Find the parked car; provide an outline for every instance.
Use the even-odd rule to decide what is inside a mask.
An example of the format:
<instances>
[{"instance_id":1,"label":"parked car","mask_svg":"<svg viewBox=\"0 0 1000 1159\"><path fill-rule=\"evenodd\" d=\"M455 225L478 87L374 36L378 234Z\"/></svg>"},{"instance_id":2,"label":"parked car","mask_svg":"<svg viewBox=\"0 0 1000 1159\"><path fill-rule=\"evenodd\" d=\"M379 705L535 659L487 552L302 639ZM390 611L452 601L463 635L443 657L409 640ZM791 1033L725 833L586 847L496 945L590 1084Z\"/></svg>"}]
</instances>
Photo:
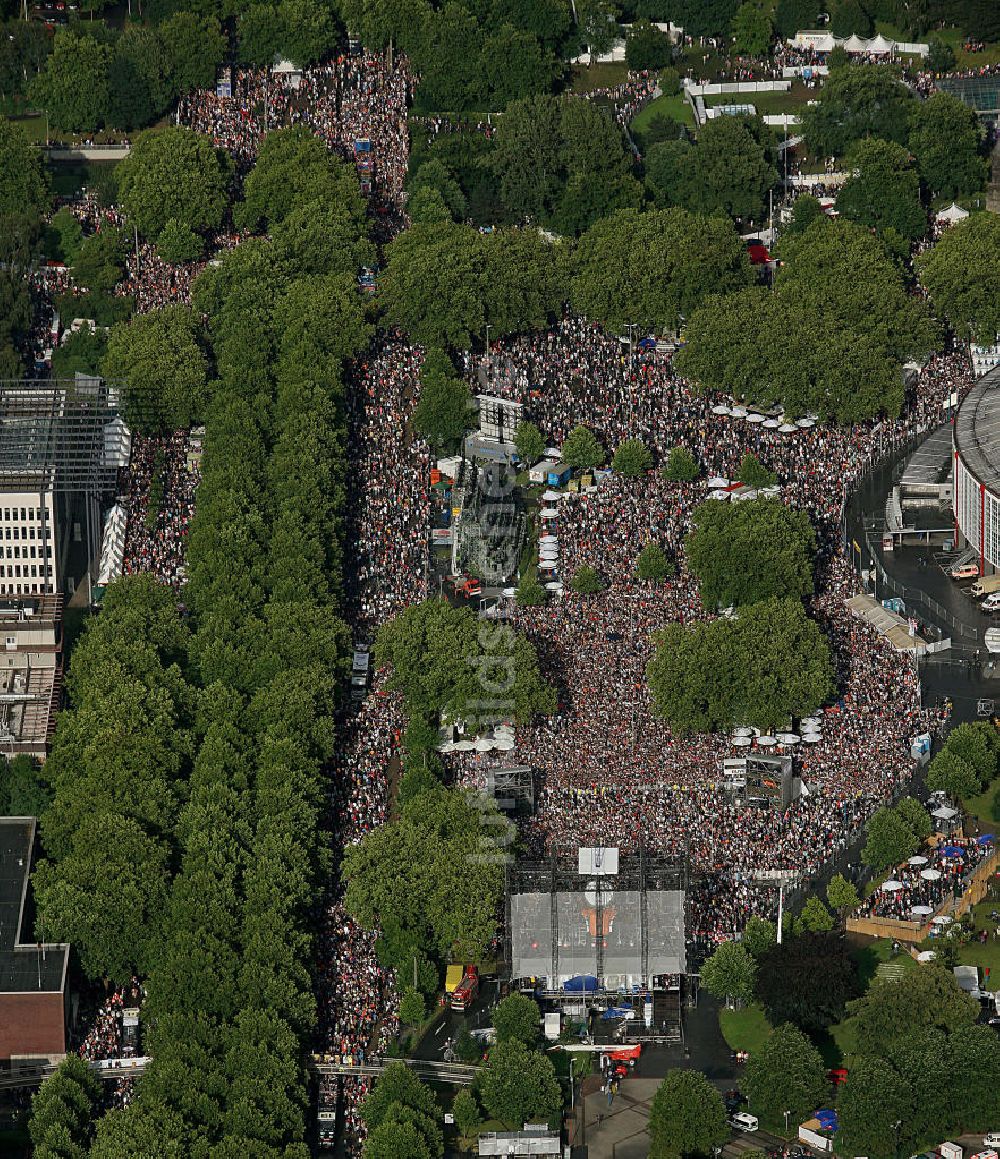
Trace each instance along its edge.
<instances>
[{"instance_id":1,"label":"parked car","mask_svg":"<svg viewBox=\"0 0 1000 1159\"><path fill-rule=\"evenodd\" d=\"M953 580L973 579L979 576L980 572L978 564L974 563L956 565L949 569L948 574Z\"/></svg>"},{"instance_id":2,"label":"parked car","mask_svg":"<svg viewBox=\"0 0 1000 1159\"><path fill-rule=\"evenodd\" d=\"M733 1114L730 1120L731 1126L737 1130L748 1132L757 1132L759 1125L758 1118L747 1112L738 1112Z\"/></svg>"},{"instance_id":3,"label":"parked car","mask_svg":"<svg viewBox=\"0 0 1000 1159\"><path fill-rule=\"evenodd\" d=\"M996 592L987 596L980 605L981 609L984 613L992 613L1000 610L1000 592Z\"/></svg>"}]
</instances>

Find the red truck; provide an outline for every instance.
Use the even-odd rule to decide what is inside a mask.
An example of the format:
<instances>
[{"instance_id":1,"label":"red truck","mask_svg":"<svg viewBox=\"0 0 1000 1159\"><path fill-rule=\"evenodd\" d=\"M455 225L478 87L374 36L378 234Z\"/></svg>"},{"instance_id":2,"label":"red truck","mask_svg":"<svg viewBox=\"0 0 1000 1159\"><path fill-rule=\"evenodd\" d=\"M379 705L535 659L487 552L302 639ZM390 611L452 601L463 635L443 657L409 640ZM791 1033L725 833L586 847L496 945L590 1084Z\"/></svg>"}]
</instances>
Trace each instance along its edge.
<instances>
[{"instance_id":1,"label":"red truck","mask_svg":"<svg viewBox=\"0 0 1000 1159\"><path fill-rule=\"evenodd\" d=\"M448 577L447 582L454 590L456 594L468 598L480 596L482 591L481 581L477 578L458 575Z\"/></svg>"},{"instance_id":2,"label":"red truck","mask_svg":"<svg viewBox=\"0 0 1000 1159\"><path fill-rule=\"evenodd\" d=\"M452 1010L461 1013L467 1012L474 1002L478 994L479 983L478 968L471 964L465 967L461 981L452 993L451 1000Z\"/></svg>"}]
</instances>

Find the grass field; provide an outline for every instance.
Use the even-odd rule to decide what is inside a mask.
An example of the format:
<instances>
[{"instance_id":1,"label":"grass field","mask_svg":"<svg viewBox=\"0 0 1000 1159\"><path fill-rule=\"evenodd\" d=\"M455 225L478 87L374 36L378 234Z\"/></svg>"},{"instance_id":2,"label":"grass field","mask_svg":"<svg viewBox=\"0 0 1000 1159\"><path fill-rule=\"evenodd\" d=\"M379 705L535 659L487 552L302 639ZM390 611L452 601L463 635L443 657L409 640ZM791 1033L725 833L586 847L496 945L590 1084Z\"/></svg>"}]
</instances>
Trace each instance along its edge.
<instances>
[{"instance_id":1,"label":"grass field","mask_svg":"<svg viewBox=\"0 0 1000 1159\"><path fill-rule=\"evenodd\" d=\"M978 796L963 800L964 809L972 816L978 819L985 827L990 828L996 825L991 816L990 811L992 801L995 794L1000 788L1000 782L995 782L986 791Z\"/></svg>"},{"instance_id":2,"label":"grass field","mask_svg":"<svg viewBox=\"0 0 1000 1159\"><path fill-rule=\"evenodd\" d=\"M794 81L790 90L782 91L737 94L720 94L705 97L706 106L711 107L736 104L752 104L760 115L774 115L786 113L798 113L810 99L816 99L818 91L809 89L803 84Z\"/></svg>"},{"instance_id":3,"label":"grass field","mask_svg":"<svg viewBox=\"0 0 1000 1159\"><path fill-rule=\"evenodd\" d=\"M755 1005L737 1010L720 1010L719 1017L722 1034L732 1050L753 1053L761 1048L772 1033L772 1029L760 1005Z\"/></svg>"},{"instance_id":4,"label":"grass field","mask_svg":"<svg viewBox=\"0 0 1000 1159\"><path fill-rule=\"evenodd\" d=\"M613 87L622 84L626 80L628 69L624 62L602 64L598 63L588 66L572 66L572 91L578 93L590 92L594 89Z\"/></svg>"},{"instance_id":5,"label":"grass field","mask_svg":"<svg viewBox=\"0 0 1000 1159\"><path fill-rule=\"evenodd\" d=\"M694 129L694 118L691 108L681 94L662 96L653 101L640 111L630 124L630 131L641 136L656 116L666 117Z\"/></svg>"}]
</instances>

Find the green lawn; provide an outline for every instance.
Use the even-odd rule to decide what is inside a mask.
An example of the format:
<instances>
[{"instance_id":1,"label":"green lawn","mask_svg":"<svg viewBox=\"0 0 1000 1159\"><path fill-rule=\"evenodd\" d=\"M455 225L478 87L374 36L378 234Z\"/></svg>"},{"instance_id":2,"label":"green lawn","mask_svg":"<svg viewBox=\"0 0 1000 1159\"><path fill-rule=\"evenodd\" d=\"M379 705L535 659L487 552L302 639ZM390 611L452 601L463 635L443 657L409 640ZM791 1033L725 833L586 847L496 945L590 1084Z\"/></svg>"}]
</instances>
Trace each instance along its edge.
<instances>
[{"instance_id":1,"label":"green lawn","mask_svg":"<svg viewBox=\"0 0 1000 1159\"><path fill-rule=\"evenodd\" d=\"M955 27L949 27L941 30L935 31L933 35L950 44L956 55L956 68L962 69L984 65L1000 63L1000 43L994 42L986 44L984 52L970 53L964 50L965 33L962 29Z\"/></svg>"},{"instance_id":2,"label":"green lawn","mask_svg":"<svg viewBox=\"0 0 1000 1159\"><path fill-rule=\"evenodd\" d=\"M666 117L694 129L694 119L692 110L682 95L678 93L674 95L664 95L653 101L640 111L630 124L630 128L634 134L642 135L656 116Z\"/></svg>"},{"instance_id":3,"label":"green lawn","mask_svg":"<svg viewBox=\"0 0 1000 1159\"><path fill-rule=\"evenodd\" d=\"M760 1005L755 1005L738 1010L719 1010L720 1027L725 1040L732 1050L753 1053L761 1048L773 1031Z\"/></svg>"},{"instance_id":4,"label":"green lawn","mask_svg":"<svg viewBox=\"0 0 1000 1159\"><path fill-rule=\"evenodd\" d=\"M624 62L599 63L588 66L584 65L574 66L572 70L572 91L578 93L585 93L594 89L615 87L625 82L628 70Z\"/></svg>"},{"instance_id":5,"label":"green lawn","mask_svg":"<svg viewBox=\"0 0 1000 1159\"><path fill-rule=\"evenodd\" d=\"M963 800L964 809L971 815L979 820L982 825L988 829L996 827L996 823L991 819L990 808L994 795L1000 786L1000 782L995 782L985 792L978 796Z\"/></svg>"},{"instance_id":6,"label":"green lawn","mask_svg":"<svg viewBox=\"0 0 1000 1159\"><path fill-rule=\"evenodd\" d=\"M801 81L793 81L792 87L786 91L735 94L727 93L707 96L704 101L708 107L738 104L752 104L760 115L775 115L785 113L799 113L809 99L816 99L817 91L808 89Z\"/></svg>"}]
</instances>

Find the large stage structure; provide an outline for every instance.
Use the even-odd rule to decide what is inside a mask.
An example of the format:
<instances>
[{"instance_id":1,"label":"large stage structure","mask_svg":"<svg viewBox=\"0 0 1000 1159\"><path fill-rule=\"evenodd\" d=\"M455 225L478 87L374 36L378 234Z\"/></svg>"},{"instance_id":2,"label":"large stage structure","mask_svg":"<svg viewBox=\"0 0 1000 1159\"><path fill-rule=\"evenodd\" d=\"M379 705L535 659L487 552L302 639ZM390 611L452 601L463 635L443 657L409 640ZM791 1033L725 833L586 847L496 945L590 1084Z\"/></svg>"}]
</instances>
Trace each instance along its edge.
<instances>
[{"instance_id":1,"label":"large stage structure","mask_svg":"<svg viewBox=\"0 0 1000 1159\"><path fill-rule=\"evenodd\" d=\"M538 978L547 992L594 990L619 992L675 988L686 969L686 923L687 866L643 851L629 855L616 849L592 848L557 852L546 862L522 862L508 869L507 926L512 979Z\"/></svg>"},{"instance_id":2,"label":"large stage structure","mask_svg":"<svg viewBox=\"0 0 1000 1159\"><path fill-rule=\"evenodd\" d=\"M54 594L61 590L63 566L71 539L85 543L87 575L99 557L103 507L113 499L119 470L129 464L132 438L122 416L123 396L122 386L79 373L72 379L0 380L0 538L4 539L3 567L0 573L0 595Z\"/></svg>"},{"instance_id":3,"label":"large stage structure","mask_svg":"<svg viewBox=\"0 0 1000 1159\"><path fill-rule=\"evenodd\" d=\"M1000 366L980 378L962 402L953 424L954 473L953 477L956 542L963 542L977 553L981 575L1000 570Z\"/></svg>"}]
</instances>

